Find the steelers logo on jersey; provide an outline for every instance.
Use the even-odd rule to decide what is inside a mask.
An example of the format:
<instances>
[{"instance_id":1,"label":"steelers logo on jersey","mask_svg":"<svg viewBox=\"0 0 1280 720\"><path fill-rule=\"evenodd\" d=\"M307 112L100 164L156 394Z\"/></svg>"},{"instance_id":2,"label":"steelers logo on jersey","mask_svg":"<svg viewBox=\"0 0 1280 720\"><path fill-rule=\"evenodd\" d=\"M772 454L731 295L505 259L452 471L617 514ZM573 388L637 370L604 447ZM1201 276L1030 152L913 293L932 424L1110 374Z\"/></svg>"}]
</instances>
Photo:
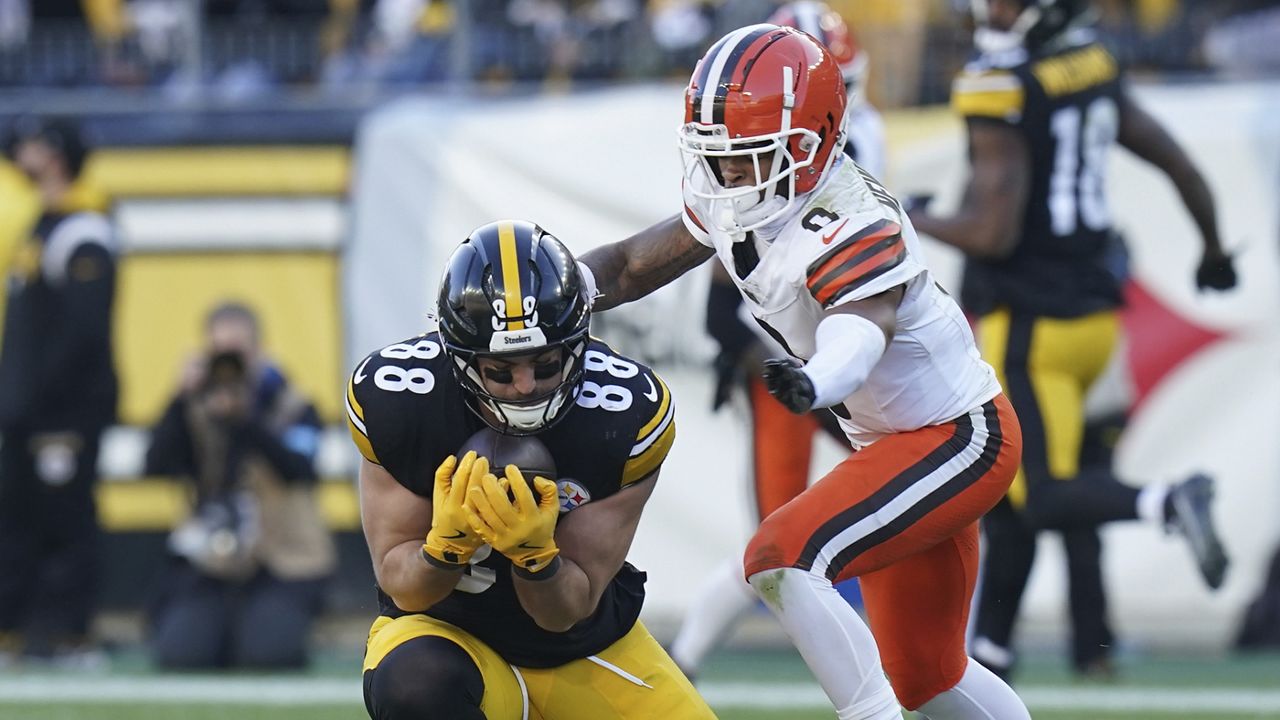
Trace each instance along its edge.
<instances>
[{"instance_id":1,"label":"steelers logo on jersey","mask_svg":"<svg viewBox=\"0 0 1280 720\"><path fill-rule=\"evenodd\" d=\"M591 496L585 487L570 479L563 479L558 482L560 509L560 513L566 513L590 501Z\"/></svg>"}]
</instances>

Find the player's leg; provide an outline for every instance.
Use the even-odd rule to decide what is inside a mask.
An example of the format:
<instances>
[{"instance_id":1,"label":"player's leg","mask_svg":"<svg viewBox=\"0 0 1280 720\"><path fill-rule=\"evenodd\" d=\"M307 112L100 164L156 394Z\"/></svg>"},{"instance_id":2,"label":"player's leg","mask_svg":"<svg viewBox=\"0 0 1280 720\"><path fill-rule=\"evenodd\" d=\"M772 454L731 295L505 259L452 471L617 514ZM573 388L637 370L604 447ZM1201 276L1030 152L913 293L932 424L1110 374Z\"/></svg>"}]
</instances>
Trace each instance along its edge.
<instances>
[{"instance_id":1,"label":"player's leg","mask_svg":"<svg viewBox=\"0 0 1280 720\"><path fill-rule=\"evenodd\" d=\"M898 699L909 710L919 710L932 720L975 720L1031 718L1023 703L1009 687L964 654L969 604L976 579L979 559L977 522L973 522L942 542L881 569L861 575L861 584L869 620L880 647L885 669Z\"/></svg>"},{"instance_id":2,"label":"player's leg","mask_svg":"<svg viewBox=\"0 0 1280 720\"><path fill-rule=\"evenodd\" d=\"M751 418L752 444L751 463L752 495L758 522L802 492L807 486L816 421L808 416L798 418L770 395L760 377L752 376L747 382ZM671 655L682 670L691 677L699 671L707 655L722 642L736 624L757 602L757 597L743 578L742 554L740 550L715 568L698 591L671 646Z\"/></svg>"},{"instance_id":3,"label":"player's leg","mask_svg":"<svg viewBox=\"0 0 1280 720\"><path fill-rule=\"evenodd\" d=\"M700 586L683 618L678 632L670 646L671 656L683 672L692 679L696 676L707 656L720 645L740 619L759 601L744 578L741 552L728 556L715 567Z\"/></svg>"},{"instance_id":4,"label":"player's leg","mask_svg":"<svg viewBox=\"0 0 1280 720\"><path fill-rule=\"evenodd\" d=\"M1005 681L1010 678L1016 658L1012 642L1024 589L1035 558L1036 546L1036 532L1012 506L1006 497L982 518L982 531L985 538L985 554L982 565L982 581L979 590L971 651L972 657Z\"/></svg>"},{"instance_id":5,"label":"player's leg","mask_svg":"<svg viewBox=\"0 0 1280 720\"><path fill-rule=\"evenodd\" d=\"M22 632L42 559L43 547L38 488L39 482L35 475L34 460L29 450L29 434L14 431L8 434L0 445L0 653L19 653L23 648Z\"/></svg>"},{"instance_id":6,"label":"player's leg","mask_svg":"<svg viewBox=\"0 0 1280 720\"><path fill-rule=\"evenodd\" d=\"M895 718L896 704L882 675L874 640L861 620L832 587L832 581L874 571L928 549L976 522L1007 491L1017 465L1020 440L1016 420L1006 400L1002 396L954 422L889 436L851 456L801 496L766 519L748 547L745 569L753 586L778 617L837 709L839 718ZM937 672L918 667L917 672Z\"/></svg>"},{"instance_id":7,"label":"player's leg","mask_svg":"<svg viewBox=\"0 0 1280 720\"><path fill-rule=\"evenodd\" d=\"M1029 523L1040 529L1063 529L1094 526L1109 521L1137 519L1139 489L1119 483L1106 469L1095 469L1081 477L1080 458L1085 426L1084 402L1087 391L1104 370L1116 344L1119 330L1115 312L1102 312L1080 318L1066 319L1045 318L1023 313L999 313L983 318L980 328L984 354L1004 378L1005 387L1021 421L1024 434L1023 472L1025 487L1015 486L1010 496L1014 506L1025 510Z\"/></svg>"},{"instance_id":8,"label":"player's leg","mask_svg":"<svg viewBox=\"0 0 1280 720\"><path fill-rule=\"evenodd\" d=\"M810 415L797 417L770 395L761 377L752 377L747 381L752 414L752 462L755 509L758 523L804 491L808 484L812 455L813 437L818 427L817 421Z\"/></svg>"},{"instance_id":9,"label":"player's leg","mask_svg":"<svg viewBox=\"0 0 1280 720\"><path fill-rule=\"evenodd\" d=\"M1083 405L1085 392L1103 372L1119 335L1118 319L1112 311L1074 319L1053 319L1014 314L1008 323L1004 362L1008 393L1026 429L1024 460L1027 479L1026 509L1030 522L1038 528L1063 530L1098 525L1109 521L1139 519L1180 531L1187 540L1207 585L1216 589L1221 583L1227 562L1210 510L1214 492L1212 478L1197 474L1176 485L1152 481L1139 489L1119 481L1107 467L1080 470L1079 461L1085 422ZM1046 477L1070 482L1036 482ZM983 333L984 349L988 336L985 317Z\"/></svg>"},{"instance_id":10,"label":"player's leg","mask_svg":"<svg viewBox=\"0 0 1280 720\"><path fill-rule=\"evenodd\" d=\"M46 534L52 546L43 563L40 595L33 612L33 622L42 627L55 654L71 659L90 648L89 634L98 599L100 534L94 492L97 482L97 464L99 452L99 429L90 427L53 435L46 441L58 460L45 463L55 466L42 471L39 453L37 457L37 475L42 477L41 490Z\"/></svg>"},{"instance_id":11,"label":"player's leg","mask_svg":"<svg viewBox=\"0 0 1280 720\"><path fill-rule=\"evenodd\" d=\"M1083 528L1063 532L1063 544L1067 559L1069 602L1072 630L1072 662L1077 675L1095 679L1111 679L1114 673L1110 660L1113 637L1107 618L1106 596L1101 567L1102 545L1097 528Z\"/></svg>"},{"instance_id":12,"label":"player's leg","mask_svg":"<svg viewBox=\"0 0 1280 720\"><path fill-rule=\"evenodd\" d=\"M380 616L371 628L364 661L364 693L366 709L373 720L519 720L528 716L528 697L513 668L488 646L456 627L422 615L410 615L394 619Z\"/></svg>"},{"instance_id":13,"label":"player's leg","mask_svg":"<svg viewBox=\"0 0 1280 720\"><path fill-rule=\"evenodd\" d=\"M554 668L542 669L520 668L521 676L527 687L531 705L531 716L555 720L596 720L600 718L614 718L620 720L714 720L714 714L684 675L642 624L637 622L626 635L598 654Z\"/></svg>"}]
</instances>

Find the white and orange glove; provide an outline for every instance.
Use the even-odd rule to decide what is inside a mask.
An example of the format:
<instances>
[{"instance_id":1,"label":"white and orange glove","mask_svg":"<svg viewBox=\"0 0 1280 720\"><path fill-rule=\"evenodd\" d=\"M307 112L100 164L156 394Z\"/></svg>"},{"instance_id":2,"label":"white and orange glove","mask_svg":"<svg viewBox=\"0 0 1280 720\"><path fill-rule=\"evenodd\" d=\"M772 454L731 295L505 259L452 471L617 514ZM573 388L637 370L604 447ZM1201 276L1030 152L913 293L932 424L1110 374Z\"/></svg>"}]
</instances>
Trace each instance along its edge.
<instances>
[{"instance_id":1,"label":"white and orange glove","mask_svg":"<svg viewBox=\"0 0 1280 720\"><path fill-rule=\"evenodd\" d=\"M559 550L553 538L560 507L556 483L543 477L534 477L532 491L519 468L508 464L503 480L489 473L470 485L464 509L470 528L487 543L511 560L519 575L527 579L548 579L559 566Z\"/></svg>"},{"instance_id":2,"label":"white and orange glove","mask_svg":"<svg viewBox=\"0 0 1280 720\"><path fill-rule=\"evenodd\" d=\"M478 486L482 478L489 474L488 460L472 451L465 454L460 462L452 455L446 458L437 469L433 488L432 523L422 548L423 557L432 565L447 569L461 569L469 563L471 556L485 542L472 528L464 511L468 488Z\"/></svg>"}]
</instances>

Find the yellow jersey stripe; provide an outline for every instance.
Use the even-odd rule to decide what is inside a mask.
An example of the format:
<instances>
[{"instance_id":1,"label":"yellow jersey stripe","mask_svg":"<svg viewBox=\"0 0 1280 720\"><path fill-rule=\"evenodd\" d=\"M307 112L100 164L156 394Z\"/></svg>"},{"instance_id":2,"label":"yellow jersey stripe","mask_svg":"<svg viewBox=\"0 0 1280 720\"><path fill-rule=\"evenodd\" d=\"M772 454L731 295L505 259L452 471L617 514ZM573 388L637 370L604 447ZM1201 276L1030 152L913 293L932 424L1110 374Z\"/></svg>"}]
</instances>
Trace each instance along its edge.
<instances>
[{"instance_id":1,"label":"yellow jersey stripe","mask_svg":"<svg viewBox=\"0 0 1280 720\"><path fill-rule=\"evenodd\" d=\"M952 109L962 116L977 116L1007 119L1018 119L1021 115L1025 100L1025 94L1021 83L1015 75L1005 72L976 75L962 75L953 83L952 94Z\"/></svg>"},{"instance_id":2,"label":"yellow jersey stripe","mask_svg":"<svg viewBox=\"0 0 1280 720\"><path fill-rule=\"evenodd\" d=\"M355 425L353 418L348 417L348 425L352 439L354 443L366 459L376 464L381 464L377 457L369 439L365 433Z\"/></svg>"},{"instance_id":3,"label":"yellow jersey stripe","mask_svg":"<svg viewBox=\"0 0 1280 720\"><path fill-rule=\"evenodd\" d=\"M637 441L644 440L648 435L654 431L666 416L671 402L670 392L662 379L655 374L650 375L656 381L657 387L660 391L661 395L661 401L657 411L653 417L640 429L637 435Z\"/></svg>"},{"instance_id":4,"label":"yellow jersey stripe","mask_svg":"<svg viewBox=\"0 0 1280 720\"><path fill-rule=\"evenodd\" d=\"M676 434L676 423L672 421L666 424L662 432L656 436L656 440L638 456L632 458L625 463L621 485L626 486L643 479L658 469L667 456L674 442Z\"/></svg>"},{"instance_id":5,"label":"yellow jersey stripe","mask_svg":"<svg viewBox=\"0 0 1280 720\"><path fill-rule=\"evenodd\" d=\"M354 390L355 378L363 369L363 364L349 380L347 394L348 410L354 412L354 415L362 424L364 420L363 413L363 409L357 398Z\"/></svg>"},{"instance_id":6,"label":"yellow jersey stripe","mask_svg":"<svg viewBox=\"0 0 1280 720\"><path fill-rule=\"evenodd\" d=\"M520 284L520 269L513 222L501 222L499 226L499 240L507 318L523 317L522 295ZM525 328L523 320L508 320L507 330L521 330Z\"/></svg>"}]
</instances>

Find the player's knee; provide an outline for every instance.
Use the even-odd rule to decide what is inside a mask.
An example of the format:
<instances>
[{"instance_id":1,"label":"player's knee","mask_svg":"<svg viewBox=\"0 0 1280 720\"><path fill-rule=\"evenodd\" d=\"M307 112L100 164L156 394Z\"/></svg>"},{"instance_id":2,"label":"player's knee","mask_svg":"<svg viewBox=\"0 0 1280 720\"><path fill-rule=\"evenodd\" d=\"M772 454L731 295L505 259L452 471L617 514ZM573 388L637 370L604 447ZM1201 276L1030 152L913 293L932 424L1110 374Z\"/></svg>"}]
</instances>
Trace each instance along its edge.
<instances>
[{"instance_id":1,"label":"player's knee","mask_svg":"<svg viewBox=\"0 0 1280 720\"><path fill-rule=\"evenodd\" d=\"M766 518L762 523L748 545L743 557L744 577L748 579L758 573L793 566L782 549L782 539L777 527L777 521Z\"/></svg>"},{"instance_id":2,"label":"player's knee","mask_svg":"<svg viewBox=\"0 0 1280 720\"><path fill-rule=\"evenodd\" d=\"M480 709L484 688L483 677L471 657L457 644L444 638L431 636L412 639L398 646L379 662L376 668L365 673L365 702L371 717L377 720L482 720L484 716Z\"/></svg>"},{"instance_id":3,"label":"player's knee","mask_svg":"<svg viewBox=\"0 0 1280 720\"><path fill-rule=\"evenodd\" d=\"M921 672L921 668L917 667L908 672L894 673L889 674L889 679L895 695L903 708L913 712L935 697L955 686L959 681L963 673L953 677L945 676L939 672Z\"/></svg>"}]
</instances>

